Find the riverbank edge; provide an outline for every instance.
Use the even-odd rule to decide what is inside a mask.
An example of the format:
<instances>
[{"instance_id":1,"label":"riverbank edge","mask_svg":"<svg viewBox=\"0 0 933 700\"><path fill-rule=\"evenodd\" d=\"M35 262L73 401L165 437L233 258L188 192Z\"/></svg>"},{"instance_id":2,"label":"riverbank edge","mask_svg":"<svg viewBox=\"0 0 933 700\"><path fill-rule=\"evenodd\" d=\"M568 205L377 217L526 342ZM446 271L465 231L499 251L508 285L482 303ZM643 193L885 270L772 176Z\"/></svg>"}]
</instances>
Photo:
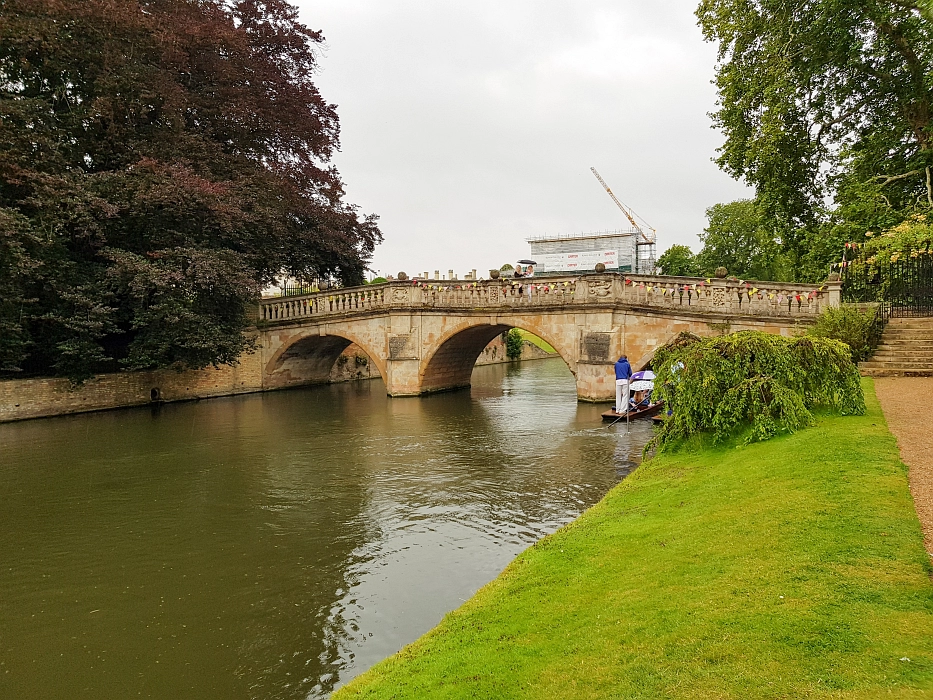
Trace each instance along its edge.
<instances>
[{"instance_id":1,"label":"riverbank edge","mask_svg":"<svg viewBox=\"0 0 933 700\"><path fill-rule=\"evenodd\" d=\"M868 410L865 416L819 417L816 427L747 447L709 448L652 458L571 524L536 543L434 629L338 690L332 698L560 698L647 697L788 698L933 697L933 589L931 567L895 440L888 429L870 379L863 379Z\"/></svg>"},{"instance_id":2,"label":"riverbank edge","mask_svg":"<svg viewBox=\"0 0 933 700\"><path fill-rule=\"evenodd\" d=\"M281 388L263 387L259 352L242 357L239 365L180 372L165 370L142 372L125 372L96 375L77 388L64 378L0 379L0 424L42 418L170 403L218 398L307 387L303 385ZM374 365L361 349L352 344L338 359L331 372L329 384L374 379L380 377ZM504 344L498 336L483 352L476 362L478 366L554 358L556 354L551 354L532 341L524 340L521 359L511 360L506 357Z\"/></svg>"}]
</instances>

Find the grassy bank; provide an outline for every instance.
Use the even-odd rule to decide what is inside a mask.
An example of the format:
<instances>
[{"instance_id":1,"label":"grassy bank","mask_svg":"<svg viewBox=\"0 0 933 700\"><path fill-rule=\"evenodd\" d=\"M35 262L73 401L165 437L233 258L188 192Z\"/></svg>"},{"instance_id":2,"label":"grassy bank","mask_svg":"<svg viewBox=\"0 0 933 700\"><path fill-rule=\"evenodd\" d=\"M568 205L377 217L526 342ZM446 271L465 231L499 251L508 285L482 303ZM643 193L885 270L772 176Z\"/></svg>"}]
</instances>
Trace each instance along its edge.
<instances>
[{"instance_id":1,"label":"grassy bank","mask_svg":"<svg viewBox=\"0 0 933 700\"><path fill-rule=\"evenodd\" d=\"M554 355L557 351L548 343L539 337L527 331L521 329L517 329L522 337L523 340L530 342L546 352Z\"/></svg>"},{"instance_id":2,"label":"grassy bank","mask_svg":"<svg viewBox=\"0 0 933 700\"><path fill-rule=\"evenodd\" d=\"M933 697L933 583L902 465L869 381L865 381L868 409L866 416L821 418L815 428L747 447L665 456L648 462L574 523L525 551L496 579L424 637L346 686L334 698L810 698Z\"/></svg>"}]
</instances>

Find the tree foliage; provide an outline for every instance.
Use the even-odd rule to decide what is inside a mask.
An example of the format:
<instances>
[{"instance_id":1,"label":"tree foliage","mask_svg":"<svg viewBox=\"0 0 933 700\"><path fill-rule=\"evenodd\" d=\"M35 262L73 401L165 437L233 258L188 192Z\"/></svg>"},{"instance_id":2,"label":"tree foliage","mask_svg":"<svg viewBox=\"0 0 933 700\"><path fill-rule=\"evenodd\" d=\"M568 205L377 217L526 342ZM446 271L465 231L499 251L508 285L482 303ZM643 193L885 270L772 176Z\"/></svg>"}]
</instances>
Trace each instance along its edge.
<instances>
[{"instance_id":1,"label":"tree foliage","mask_svg":"<svg viewBox=\"0 0 933 700\"><path fill-rule=\"evenodd\" d=\"M916 214L909 219L878 234L870 232L865 243L861 247L860 261L870 264L887 261L895 262L900 259L910 257L933 254L933 214Z\"/></svg>"},{"instance_id":2,"label":"tree foliage","mask_svg":"<svg viewBox=\"0 0 933 700\"><path fill-rule=\"evenodd\" d=\"M782 278L780 247L773 235L765 225L765 214L754 200L739 200L728 203L715 205L707 210L708 226L700 236L704 246L696 258L702 274L712 275L717 267L724 266L730 274L740 277L764 280L777 280Z\"/></svg>"},{"instance_id":3,"label":"tree foliage","mask_svg":"<svg viewBox=\"0 0 933 700\"><path fill-rule=\"evenodd\" d=\"M373 216L362 218L343 199L343 185L329 158L339 146L337 114L312 83L322 36L299 23L296 9L283 0L81 0L0 0L0 368L83 378L102 368L198 367L233 362L251 343L243 331L259 288L283 273L299 279L337 277L348 283L361 283L368 258L381 237Z\"/></svg>"},{"instance_id":4,"label":"tree foliage","mask_svg":"<svg viewBox=\"0 0 933 700\"><path fill-rule=\"evenodd\" d=\"M683 276L696 276L700 274L700 269L695 255L688 246L680 245L673 245L658 257L657 262L657 266L661 268L662 275Z\"/></svg>"},{"instance_id":5,"label":"tree foliage","mask_svg":"<svg viewBox=\"0 0 933 700\"><path fill-rule=\"evenodd\" d=\"M716 443L745 432L745 442L765 440L782 431L793 432L813 422L812 408L821 407L845 414L861 414L865 408L858 371L851 359L849 348L841 342L825 338L807 336L791 339L761 332L742 331L729 335L703 339L687 333L657 351L652 364L657 375L655 393L673 413L665 422L650 445L663 450L695 435L710 435Z\"/></svg>"},{"instance_id":6,"label":"tree foliage","mask_svg":"<svg viewBox=\"0 0 933 700\"><path fill-rule=\"evenodd\" d=\"M706 38L719 44L719 60L716 79L720 105L712 117L726 137L717 162L725 171L754 185L771 229L797 260L811 253L807 266L818 266L825 252L811 250L824 237L853 239L853 233L896 224L916 209L933 207L933 14L927 1L899 0L870 0L856 3L833 0L702 0L696 13ZM833 196L838 206L830 216L823 203Z\"/></svg>"}]
</instances>

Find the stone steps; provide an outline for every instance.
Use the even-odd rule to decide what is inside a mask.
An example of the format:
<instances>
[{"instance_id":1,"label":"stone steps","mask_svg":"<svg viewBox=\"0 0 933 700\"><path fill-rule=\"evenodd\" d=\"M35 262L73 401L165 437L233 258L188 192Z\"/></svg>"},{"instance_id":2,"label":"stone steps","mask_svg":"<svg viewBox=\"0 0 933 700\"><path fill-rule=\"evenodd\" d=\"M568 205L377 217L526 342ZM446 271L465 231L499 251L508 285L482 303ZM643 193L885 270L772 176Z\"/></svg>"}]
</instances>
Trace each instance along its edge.
<instances>
[{"instance_id":1,"label":"stone steps","mask_svg":"<svg viewBox=\"0 0 933 700\"><path fill-rule=\"evenodd\" d=\"M890 338L897 338L923 340L928 340L933 338L933 329L927 328L894 328L889 331L886 327L883 334Z\"/></svg>"},{"instance_id":2,"label":"stone steps","mask_svg":"<svg viewBox=\"0 0 933 700\"><path fill-rule=\"evenodd\" d=\"M921 317L905 317L903 318L891 318L888 322L888 328L933 328L933 318Z\"/></svg>"},{"instance_id":3,"label":"stone steps","mask_svg":"<svg viewBox=\"0 0 933 700\"><path fill-rule=\"evenodd\" d=\"M877 347L875 355L882 353L889 354L910 356L921 355L926 355L933 356L933 346L926 346L928 345L919 346L915 344L905 343L906 344L894 345L882 344Z\"/></svg>"},{"instance_id":4,"label":"stone steps","mask_svg":"<svg viewBox=\"0 0 933 700\"><path fill-rule=\"evenodd\" d=\"M879 355L875 355L865 362L882 363L892 365L905 365L928 364L933 364L933 357L927 356Z\"/></svg>"},{"instance_id":5,"label":"stone steps","mask_svg":"<svg viewBox=\"0 0 933 700\"><path fill-rule=\"evenodd\" d=\"M884 331L881 341L874 354L869 360L859 364L860 371L863 375L877 377L906 376L933 376L933 318L897 318L889 321Z\"/></svg>"},{"instance_id":6,"label":"stone steps","mask_svg":"<svg viewBox=\"0 0 933 700\"><path fill-rule=\"evenodd\" d=\"M860 362L860 372L862 376L877 378L886 377L933 377L933 369L923 369L919 370L903 369L863 368Z\"/></svg>"},{"instance_id":7,"label":"stone steps","mask_svg":"<svg viewBox=\"0 0 933 700\"><path fill-rule=\"evenodd\" d=\"M860 367L868 369L900 369L923 370L928 369L933 370L933 360L926 361L918 360L879 360L873 359L860 363Z\"/></svg>"},{"instance_id":8,"label":"stone steps","mask_svg":"<svg viewBox=\"0 0 933 700\"><path fill-rule=\"evenodd\" d=\"M878 347L888 347L892 348L905 347L929 348L933 349L933 340L904 339L900 338L896 339L892 338L884 338Z\"/></svg>"}]
</instances>

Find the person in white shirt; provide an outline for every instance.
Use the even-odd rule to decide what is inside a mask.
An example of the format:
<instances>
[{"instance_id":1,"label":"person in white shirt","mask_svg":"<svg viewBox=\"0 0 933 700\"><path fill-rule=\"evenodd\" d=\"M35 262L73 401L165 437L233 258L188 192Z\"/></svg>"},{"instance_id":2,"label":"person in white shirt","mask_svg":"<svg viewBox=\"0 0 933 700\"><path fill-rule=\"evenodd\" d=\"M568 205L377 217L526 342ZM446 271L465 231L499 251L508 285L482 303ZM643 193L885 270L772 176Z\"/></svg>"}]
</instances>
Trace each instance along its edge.
<instances>
[{"instance_id":1,"label":"person in white shirt","mask_svg":"<svg viewBox=\"0 0 933 700\"><path fill-rule=\"evenodd\" d=\"M529 278L533 277L534 273L534 269L532 265L527 265L525 269L524 277ZM531 301L532 295L532 283L528 282L526 285L528 300Z\"/></svg>"}]
</instances>

